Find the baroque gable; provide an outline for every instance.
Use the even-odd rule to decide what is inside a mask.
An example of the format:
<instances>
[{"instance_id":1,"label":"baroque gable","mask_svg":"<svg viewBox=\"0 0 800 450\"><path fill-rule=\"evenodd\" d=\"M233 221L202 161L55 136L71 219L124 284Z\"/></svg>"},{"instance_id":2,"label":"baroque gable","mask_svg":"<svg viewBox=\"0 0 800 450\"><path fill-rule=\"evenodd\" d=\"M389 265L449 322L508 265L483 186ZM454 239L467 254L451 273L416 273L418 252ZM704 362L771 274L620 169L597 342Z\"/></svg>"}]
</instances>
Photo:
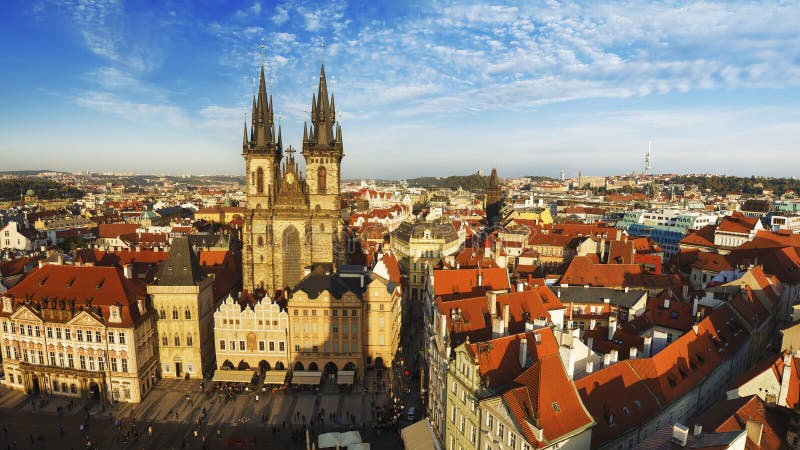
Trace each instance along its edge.
<instances>
[{"instance_id":1,"label":"baroque gable","mask_svg":"<svg viewBox=\"0 0 800 450\"><path fill-rule=\"evenodd\" d=\"M105 326L105 324L94 314L87 311L82 311L77 314L70 320L67 323L67 325L74 326L99 327Z\"/></svg>"},{"instance_id":2,"label":"baroque gable","mask_svg":"<svg viewBox=\"0 0 800 450\"><path fill-rule=\"evenodd\" d=\"M11 315L11 319L15 320L32 321L43 323L43 320L39 314L26 305L22 305Z\"/></svg>"}]
</instances>

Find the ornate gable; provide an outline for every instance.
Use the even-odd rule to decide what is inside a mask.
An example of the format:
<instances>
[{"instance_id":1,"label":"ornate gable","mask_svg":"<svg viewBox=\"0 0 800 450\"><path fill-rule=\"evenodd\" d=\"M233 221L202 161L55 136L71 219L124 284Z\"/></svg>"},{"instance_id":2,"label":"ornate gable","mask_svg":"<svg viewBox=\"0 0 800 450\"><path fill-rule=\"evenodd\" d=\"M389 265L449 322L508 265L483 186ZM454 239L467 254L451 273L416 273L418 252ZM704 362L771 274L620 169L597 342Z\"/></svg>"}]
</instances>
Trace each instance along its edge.
<instances>
[{"instance_id":1,"label":"ornate gable","mask_svg":"<svg viewBox=\"0 0 800 450\"><path fill-rule=\"evenodd\" d=\"M43 322L43 320L37 312L26 305L22 305L10 316L14 320L21 320L32 321Z\"/></svg>"},{"instance_id":2,"label":"ornate gable","mask_svg":"<svg viewBox=\"0 0 800 450\"><path fill-rule=\"evenodd\" d=\"M84 310L75 315L71 320L67 322L67 325L76 326L86 326L90 327L105 326L101 319L95 314L91 312Z\"/></svg>"}]
</instances>

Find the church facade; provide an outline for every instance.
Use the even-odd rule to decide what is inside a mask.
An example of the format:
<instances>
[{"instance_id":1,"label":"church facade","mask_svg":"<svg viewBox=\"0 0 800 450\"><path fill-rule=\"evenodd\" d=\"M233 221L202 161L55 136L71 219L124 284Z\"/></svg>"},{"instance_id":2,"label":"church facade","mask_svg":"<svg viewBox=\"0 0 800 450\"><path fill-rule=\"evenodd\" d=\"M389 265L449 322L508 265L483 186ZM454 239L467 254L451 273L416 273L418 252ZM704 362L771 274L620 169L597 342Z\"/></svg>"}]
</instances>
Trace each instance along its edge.
<instances>
[{"instance_id":1,"label":"church facade","mask_svg":"<svg viewBox=\"0 0 800 450\"><path fill-rule=\"evenodd\" d=\"M292 147L283 148L280 126L276 128L273 118L272 95L267 93L263 66L261 70L258 95L253 100L250 129L245 122L243 142L243 155L246 167L246 201L243 232L243 288L252 292L260 289L272 295L278 290L292 288L314 266L327 266L332 270L341 263L344 256L344 232L340 215L340 166L343 155L341 128L337 122L333 95L329 97L323 64L320 71L318 92L312 96L310 123L305 122L301 155L305 161L306 176L301 173Z\"/></svg>"}]
</instances>

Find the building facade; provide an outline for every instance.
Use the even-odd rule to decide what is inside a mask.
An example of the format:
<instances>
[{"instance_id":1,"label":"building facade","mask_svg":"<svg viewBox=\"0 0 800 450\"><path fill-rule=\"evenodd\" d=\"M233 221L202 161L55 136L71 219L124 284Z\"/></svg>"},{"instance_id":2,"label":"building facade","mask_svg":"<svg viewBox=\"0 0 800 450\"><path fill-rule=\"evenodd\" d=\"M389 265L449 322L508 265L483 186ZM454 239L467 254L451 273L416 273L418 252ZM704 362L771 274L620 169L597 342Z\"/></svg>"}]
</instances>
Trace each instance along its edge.
<instances>
[{"instance_id":1,"label":"building facade","mask_svg":"<svg viewBox=\"0 0 800 450\"><path fill-rule=\"evenodd\" d=\"M31 251L36 250L47 244L47 240L45 236L37 230L33 228L20 228L18 223L14 221L10 221L7 225L0 230L0 249L6 249L24 251Z\"/></svg>"},{"instance_id":2,"label":"building facade","mask_svg":"<svg viewBox=\"0 0 800 450\"><path fill-rule=\"evenodd\" d=\"M277 290L294 287L312 265L334 266L343 262L345 240L340 214L340 166L343 155L341 128L337 123L333 96L328 95L324 66L321 66L318 93L312 98L310 128L304 125L302 155L305 159L306 177L301 176L292 147L287 148L285 158L280 128L275 132L271 94L267 94L264 71L262 66L258 95L253 101L250 132L244 127L243 152L246 168L246 187L247 199L244 216L243 241L243 288L253 293L258 287L272 294Z\"/></svg>"},{"instance_id":3,"label":"building facade","mask_svg":"<svg viewBox=\"0 0 800 450\"><path fill-rule=\"evenodd\" d=\"M181 236L173 238L172 246L166 260L161 266L153 283L146 288L152 298L154 307L157 312L157 331L161 374L165 377L182 378L199 378L215 368L214 333L213 315L215 310L213 291L213 278L205 274L200 267L199 260L187 237Z\"/></svg>"},{"instance_id":4,"label":"building facade","mask_svg":"<svg viewBox=\"0 0 800 450\"><path fill-rule=\"evenodd\" d=\"M392 235L392 248L397 254L401 268L408 277L408 297L413 300L421 300L424 287L427 267L436 267L445 257L457 254L464 240L450 223L431 223L425 222L417 223L403 222Z\"/></svg>"},{"instance_id":5,"label":"building facade","mask_svg":"<svg viewBox=\"0 0 800 450\"><path fill-rule=\"evenodd\" d=\"M32 272L23 280L3 295L0 315L3 364L9 388L33 394L42 393L102 401L139 402L154 385L157 375L157 355L155 341L154 313L142 282L128 278L118 268L104 267L52 265L48 264Z\"/></svg>"},{"instance_id":6,"label":"building facade","mask_svg":"<svg viewBox=\"0 0 800 450\"><path fill-rule=\"evenodd\" d=\"M216 360L218 369L226 368L244 370L257 368L262 371L273 369L284 369L288 367L288 336L289 324L287 311L268 297L258 300L246 295L237 301L230 296L220 305L214 314L214 335L216 342Z\"/></svg>"}]
</instances>

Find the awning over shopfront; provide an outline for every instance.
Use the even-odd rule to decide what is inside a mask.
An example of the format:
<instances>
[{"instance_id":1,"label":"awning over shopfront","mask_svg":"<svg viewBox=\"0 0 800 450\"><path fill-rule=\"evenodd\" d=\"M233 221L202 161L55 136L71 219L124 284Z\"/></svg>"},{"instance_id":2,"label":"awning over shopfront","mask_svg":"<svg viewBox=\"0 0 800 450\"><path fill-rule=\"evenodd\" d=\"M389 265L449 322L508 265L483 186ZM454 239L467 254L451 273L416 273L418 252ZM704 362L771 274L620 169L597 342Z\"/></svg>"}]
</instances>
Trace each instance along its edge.
<instances>
[{"instance_id":1,"label":"awning over shopfront","mask_svg":"<svg viewBox=\"0 0 800 450\"><path fill-rule=\"evenodd\" d=\"M294 371L292 377L291 384L304 385L319 385L321 380L322 372L320 371Z\"/></svg>"},{"instance_id":2,"label":"awning over shopfront","mask_svg":"<svg viewBox=\"0 0 800 450\"><path fill-rule=\"evenodd\" d=\"M253 377L254 372L251 370L216 370L212 379L213 382L225 382L246 383L250 383Z\"/></svg>"},{"instance_id":3,"label":"awning over shopfront","mask_svg":"<svg viewBox=\"0 0 800 450\"><path fill-rule=\"evenodd\" d=\"M343 370L338 372L337 379L337 384L347 385L349 384L353 384L355 372L353 371L345 371Z\"/></svg>"},{"instance_id":4,"label":"awning over shopfront","mask_svg":"<svg viewBox=\"0 0 800 450\"><path fill-rule=\"evenodd\" d=\"M266 372L265 373L264 384L282 384L286 381L288 370L271 370Z\"/></svg>"}]
</instances>

